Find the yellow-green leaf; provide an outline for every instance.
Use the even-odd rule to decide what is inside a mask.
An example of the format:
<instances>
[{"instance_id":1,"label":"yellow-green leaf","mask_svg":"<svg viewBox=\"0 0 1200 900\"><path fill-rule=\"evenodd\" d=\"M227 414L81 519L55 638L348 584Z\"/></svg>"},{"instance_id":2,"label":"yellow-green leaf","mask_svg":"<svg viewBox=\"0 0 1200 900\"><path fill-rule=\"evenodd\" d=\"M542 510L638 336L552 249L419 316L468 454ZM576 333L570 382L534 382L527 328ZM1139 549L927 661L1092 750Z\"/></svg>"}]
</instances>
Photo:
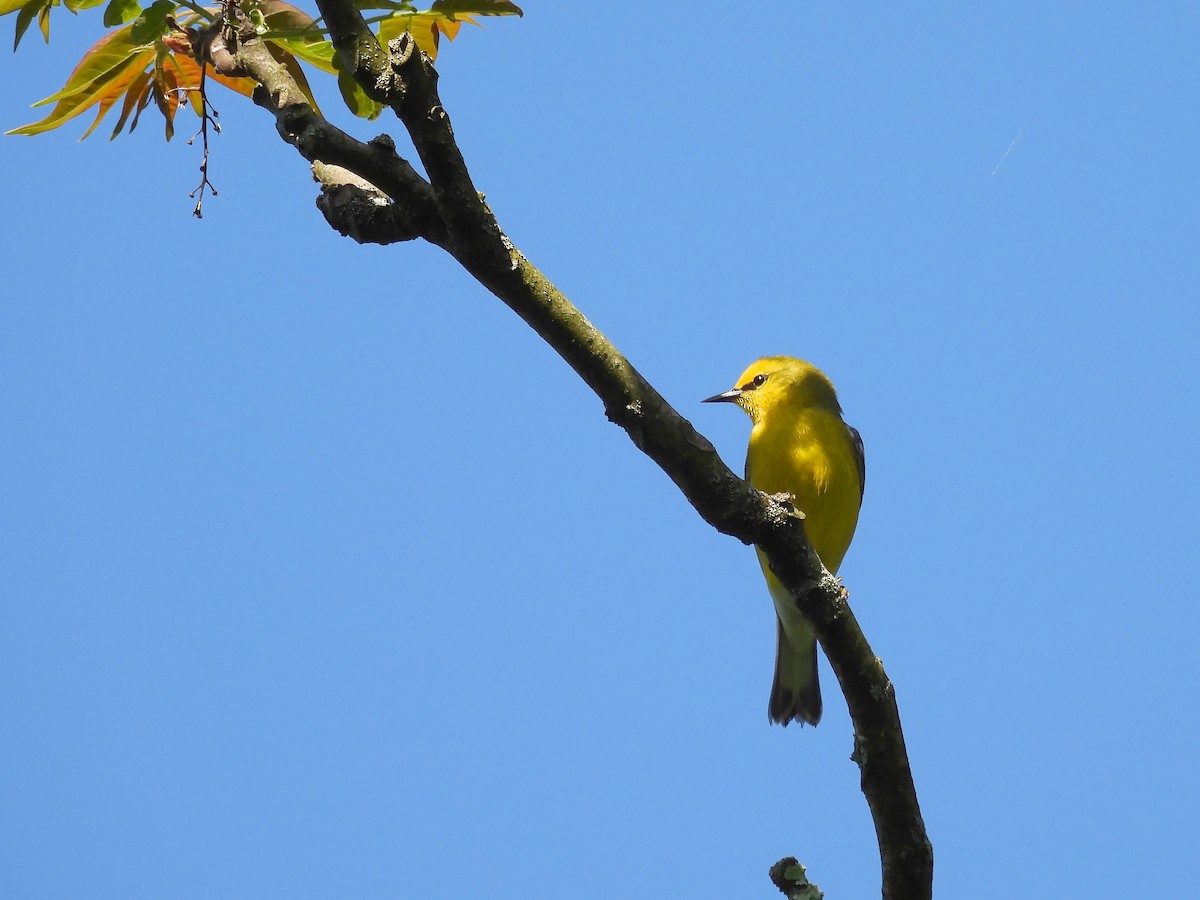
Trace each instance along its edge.
<instances>
[{"instance_id":1,"label":"yellow-green leaf","mask_svg":"<svg viewBox=\"0 0 1200 900\"><path fill-rule=\"evenodd\" d=\"M451 41L457 36L462 22L478 25L473 16L523 15L521 8L506 0L435 0L429 10L416 12L396 10L380 22L378 35L381 43L385 44L405 32L411 33L419 49L436 59L440 35L445 34ZM384 6L383 0L373 0L372 5Z\"/></svg>"},{"instance_id":2,"label":"yellow-green leaf","mask_svg":"<svg viewBox=\"0 0 1200 900\"><path fill-rule=\"evenodd\" d=\"M331 42L327 40L310 41L306 38L274 35L267 38L270 43L282 48L295 57L327 73L333 74L338 71L334 62L336 52Z\"/></svg>"},{"instance_id":3,"label":"yellow-green leaf","mask_svg":"<svg viewBox=\"0 0 1200 900\"><path fill-rule=\"evenodd\" d=\"M143 67L149 60L149 53L140 64L136 58L132 59L129 65L120 71L118 75L106 82L104 89L98 96L98 107L95 119L91 125L79 139L84 140L95 130L111 108L131 87L148 74ZM81 109L79 113L85 111Z\"/></svg>"},{"instance_id":4,"label":"yellow-green leaf","mask_svg":"<svg viewBox=\"0 0 1200 900\"><path fill-rule=\"evenodd\" d=\"M339 88L347 108L355 115L364 119L373 120L381 114L383 108L381 104L367 96L363 89L353 77L340 70L337 75Z\"/></svg>"},{"instance_id":5,"label":"yellow-green leaf","mask_svg":"<svg viewBox=\"0 0 1200 900\"><path fill-rule=\"evenodd\" d=\"M268 41L267 48L274 58L284 65L309 104L315 111L320 112L319 108L303 70L299 65L294 56L287 50Z\"/></svg>"},{"instance_id":6,"label":"yellow-green leaf","mask_svg":"<svg viewBox=\"0 0 1200 900\"><path fill-rule=\"evenodd\" d=\"M296 58L302 60L327 73L335 74L337 70L333 60L336 54L331 42L323 37L317 24L306 12L282 0L265 0L259 5L267 31L262 35L264 39L274 44Z\"/></svg>"},{"instance_id":7,"label":"yellow-green leaf","mask_svg":"<svg viewBox=\"0 0 1200 900\"><path fill-rule=\"evenodd\" d=\"M76 94L91 90L95 81L122 64L132 56L151 51L148 46L134 43L130 37L130 27L126 26L104 36L88 50L72 72L63 88L33 105L37 107L65 100Z\"/></svg>"},{"instance_id":8,"label":"yellow-green leaf","mask_svg":"<svg viewBox=\"0 0 1200 900\"><path fill-rule=\"evenodd\" d=\"M378 35L381 43L385 45L405 32L411 33L418 47L432 58L436 58L438 46L438 33L437 22L443 18L440 14L427 12L417 13L397 13L380 22Z\"/></svg>"},{"instance_id":9,"label":"yellow-green leaf","mask_svg":"<svg viewBox=\"0 0 1200 900\"><path fill-rule=\"evenodd\" d=\"M126 90L133 79L155 57L152 49L131 44L127 27L105 36L85 54L62 90L35 105L40 106L57 101L55 106L47 116L38 122L12 130L9 134L37 134L54 129L96 105L111 100L105 110Z\"/></svg>"}]
</instances>

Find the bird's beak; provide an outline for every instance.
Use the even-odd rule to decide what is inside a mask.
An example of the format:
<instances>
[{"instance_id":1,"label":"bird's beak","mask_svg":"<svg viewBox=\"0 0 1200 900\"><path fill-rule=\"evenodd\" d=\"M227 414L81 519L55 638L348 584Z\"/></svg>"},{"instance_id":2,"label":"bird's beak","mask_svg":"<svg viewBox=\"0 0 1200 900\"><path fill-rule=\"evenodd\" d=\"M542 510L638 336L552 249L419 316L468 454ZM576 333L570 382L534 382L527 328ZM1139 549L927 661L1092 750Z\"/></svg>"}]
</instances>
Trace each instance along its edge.
<instances>
[{"instance_id":1,"label":"bird's beak","mask_svg":"<svg viewBox=\"0 0 1200 900\"><path fill-rule=\"evenodd\" d=\"M743 392L739 389L733 389L705 399L702 402L708 403L713 402L736 402Z\"/></svg>"}]
</instances>

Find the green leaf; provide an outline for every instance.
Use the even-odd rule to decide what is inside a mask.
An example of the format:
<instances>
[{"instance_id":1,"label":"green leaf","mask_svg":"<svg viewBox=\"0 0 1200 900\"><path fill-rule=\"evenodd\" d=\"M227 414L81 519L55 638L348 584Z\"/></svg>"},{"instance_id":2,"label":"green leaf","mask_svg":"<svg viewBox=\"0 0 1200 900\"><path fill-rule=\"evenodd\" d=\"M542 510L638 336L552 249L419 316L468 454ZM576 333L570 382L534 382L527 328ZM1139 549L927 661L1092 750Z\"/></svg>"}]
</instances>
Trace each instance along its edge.
<instances>
[{"instance_id":1,"label":"green leaf","mask_svg":"<svg viewBox=\"0 0 1200 900\"><path fill-rule=\"evenodd\" d=\"M381 104L368 97L356 80L346 72L339 70L337 74L339 88L347 108L355 115L363 119L373 120L381 114L383 108Z\"/></svg>"},{"instance_id":2,"label":"green leaf","mask_svg":"<svg viewBox=\"0 0 1200 900\"><path fill-rule=\"evenodd\" d=\"M523 11L517 5L506 0L434 0L429 11L446 15L452 17L460 15L488 15L492 16L505 15L523 16Z\"/></svg>"},{"instance_id":3,"label":"green leaf","mask_svg":"<svg viewBox=\"0 0 1200 900\"><path fill-rule=\"evenodd\" d=\"M337 70L334 64L335 51L331 42L325 39L315 21L304 11L282 0L264 0L259 4L267 30L264 35L266 40L327 73L334 74Z\"/></svg>"},{"instance_id":4,"label":"green leaf","mask_svg":"<svg viewBox=\"0 0 1200 900\"><path fill-rule=\"evenodd\" d=\"M142 13L142 8L136 0L111 0L105 10L103 18L104 26L110 28L127 23L137 18Z\"/></svg>"},{"instance_id":5,"label":"green leaf","mask_svg":"<svg viewBox=\"0 0 1200 900\"><path fill-rule=\"evenodd\" d=\"M20 7L16 22L14 43L13 48L15 52L24 34L34 19L49 0L25 0L24 5Z\"/></svg>"},{"instance_id":6,"label":"green leaf","mask_svg":"<svg viewBox=\"0 0 1200 900\"><path fill-rule=\"evenodd\" d=\"M103 4L107 0L63 0L63 5L70 11L74 13L79 11L96 7Z\"/></svg>"},{"instance_id":7,"label":"green leaf","mask_svg":"<svg viewBox=\"0 0 1200 900\"><path fill-rule=\"evenodd\" d=\"M173 14L178 5L174 0L155 0L134 22L131 29L131 35L134 42L143 45L148 45L159 39L167 30L166 17Z\"/></svg>"},{"instance_id":8,"label":"green leaf","mask_svg":"<svg viewBox=\"0 0 1200 900\"><path fill-rule=\"evenodd\" d=\"M336 52L331 42L323 40L311 41L305 38L285 37L271 37L267 40L273 44L284 49L297 58L302 60L327 73L334 74L338 71L335 63Z\"/></svg>"},{"instance_id":9,"label":"green leaf","mask_svg":"<svg viewBox=\"0 0 1200 900\"><path fill-rule=\"evenodd\" d=\"M355 6L360 9L383 9L401 12L417 12L415 5L409 0L354 0Z\"/></svg>"}]
</instances>

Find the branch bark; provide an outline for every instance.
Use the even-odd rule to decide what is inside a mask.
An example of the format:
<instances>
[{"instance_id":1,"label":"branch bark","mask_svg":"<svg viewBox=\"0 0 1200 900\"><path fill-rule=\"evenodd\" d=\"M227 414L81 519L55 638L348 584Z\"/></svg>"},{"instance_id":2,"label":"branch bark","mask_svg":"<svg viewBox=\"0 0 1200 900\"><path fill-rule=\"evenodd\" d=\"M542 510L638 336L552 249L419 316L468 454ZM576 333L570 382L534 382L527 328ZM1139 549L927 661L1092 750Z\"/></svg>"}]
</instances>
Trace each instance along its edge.
<instances>
[{"instance_id":1,"label":"branch bark","mask_svg":"<svg viewBox=\"0 0 1200 900\"><path fill-rule=\"evenodd\" d=\"M234 54L236 65L260 83L254 101L274 115L280 135L311 163L324 186L319 204L333 227L360 240L384 243L420 236L450 253L469 273L531 326L601 398L608 418L625 430L634 444L662 468L706 522L722 532L763 548L778 579L787 586L827 654L846 698L854 726L854 759L875 825L882 863L882 892L885 900L923 900L932 896L932 854L914 788L893 687L853 616L840 583L823 568L805 537L803 521L785 497L763 495L729 470L712 447L636 370L561 292L510 243L473 183L438 95L436 71L407 34L382 49L351 0L316 0L344 65L372 97L390 107L403 122L429 179L421 177L385 136L363 144L330 124L310 109L290 75L252 35L239 43ZM329 166L353 173L348 178Z\"/></svg>"}]
</instances>

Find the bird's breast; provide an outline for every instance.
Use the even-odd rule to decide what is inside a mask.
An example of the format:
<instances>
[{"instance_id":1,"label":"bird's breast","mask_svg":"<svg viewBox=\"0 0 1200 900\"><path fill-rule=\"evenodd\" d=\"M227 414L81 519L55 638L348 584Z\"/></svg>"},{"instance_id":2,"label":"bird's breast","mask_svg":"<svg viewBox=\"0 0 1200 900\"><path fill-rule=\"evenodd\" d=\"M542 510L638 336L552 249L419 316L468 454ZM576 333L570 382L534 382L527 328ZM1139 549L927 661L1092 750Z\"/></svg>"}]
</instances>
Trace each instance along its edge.
<instances>
[{"instance_id":1,"label":"bird's breast","mask_svg":"<svg viewBox=\"0 0 1200 900\"><path fill-rule=\"evenodd\" d=\"M849 545L857 524L862 488L853 444L844 422L836 414L810 409L775 420L766 417L752 429L747 458L747 478L754 487L767 493L786 493L794 496L796 507L804 513L806 533L819 557L830 571L836 571Z\"/></svg>"}]
</instances>

